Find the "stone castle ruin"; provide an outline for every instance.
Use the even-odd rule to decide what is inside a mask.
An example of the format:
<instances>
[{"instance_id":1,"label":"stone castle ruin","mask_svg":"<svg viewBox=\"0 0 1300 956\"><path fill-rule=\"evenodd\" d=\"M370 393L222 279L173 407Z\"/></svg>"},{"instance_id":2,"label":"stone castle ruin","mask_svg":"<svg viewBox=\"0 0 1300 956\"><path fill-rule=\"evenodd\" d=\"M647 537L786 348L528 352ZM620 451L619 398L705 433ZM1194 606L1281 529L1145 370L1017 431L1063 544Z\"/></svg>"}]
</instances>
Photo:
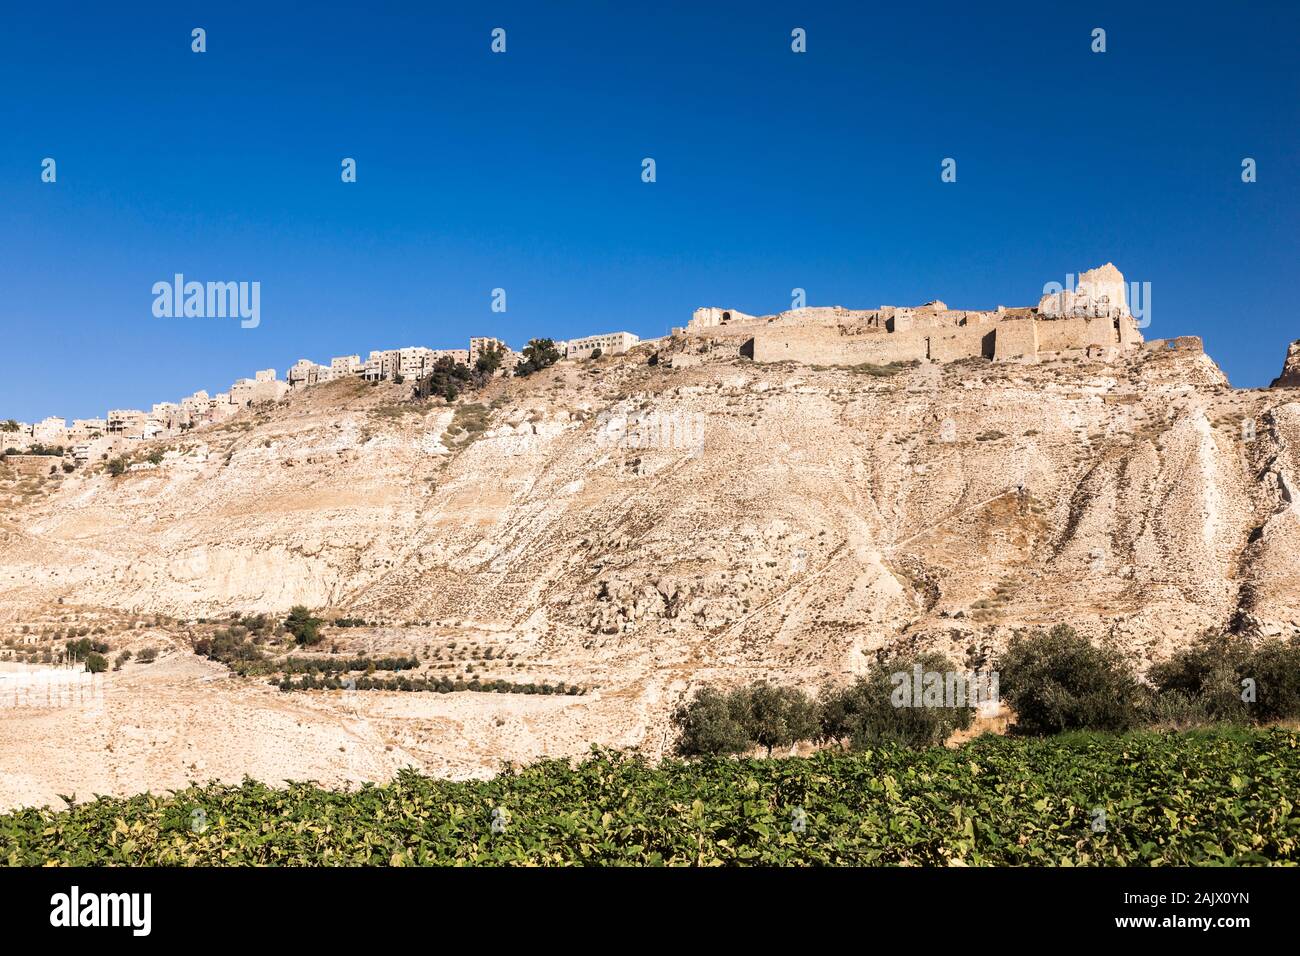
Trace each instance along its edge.
<instances>
[{"instance_id":1,"label":"stone castle ruin","mask_svg":"<svg viewBox=\"0 0 1300 956\"><path fill-rule=\"evenodd\" d=\"M733 346L756 361L833 365L884 364L917 361L947 362L975 357L1015 363L1074 356L1107 357L1142 346L1143 340L1127 304L1124 277L1112 263L1081 274L1075 287L1043 295L1036 307L1007 308L1000 306L991 311L954 310L938 299L917 307L882 306L873 310L853 310L840 307L810 307L759 317L730 309L704 308L696 310L688 326L673 333L723 346Z\"/></svg>"}]
</instances>

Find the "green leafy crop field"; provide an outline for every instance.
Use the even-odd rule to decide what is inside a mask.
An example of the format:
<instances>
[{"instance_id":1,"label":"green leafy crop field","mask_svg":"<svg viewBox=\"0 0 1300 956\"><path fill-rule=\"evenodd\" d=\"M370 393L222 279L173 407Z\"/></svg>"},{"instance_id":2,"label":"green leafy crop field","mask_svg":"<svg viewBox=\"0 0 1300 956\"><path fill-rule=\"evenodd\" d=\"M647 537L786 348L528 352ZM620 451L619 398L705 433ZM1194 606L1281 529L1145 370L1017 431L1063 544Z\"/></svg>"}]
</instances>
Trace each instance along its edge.
<instances>
[{"instance_id":1,"label":"green leafy crop field","mask_svg":"<svg viewBox=\"0 0 1300 956\"><path fill-rule=\"evenodd\" d=\"M238 786L197 786L168 795L96 800L59 811L29 809L0 817L0 859L11 865L620 865L1160 865L1295 864L1299 859L1300 732L1271 729L1111 735L1081 734L1042 739L984 737L956 749L825 752L806 758L670 761L655 765L631 756L602 751L575 765L550 760L485 781L446 782L406 772L389 784L333 792L303 782L276 789L250 781Z\"/></svg>"}]
</instances>

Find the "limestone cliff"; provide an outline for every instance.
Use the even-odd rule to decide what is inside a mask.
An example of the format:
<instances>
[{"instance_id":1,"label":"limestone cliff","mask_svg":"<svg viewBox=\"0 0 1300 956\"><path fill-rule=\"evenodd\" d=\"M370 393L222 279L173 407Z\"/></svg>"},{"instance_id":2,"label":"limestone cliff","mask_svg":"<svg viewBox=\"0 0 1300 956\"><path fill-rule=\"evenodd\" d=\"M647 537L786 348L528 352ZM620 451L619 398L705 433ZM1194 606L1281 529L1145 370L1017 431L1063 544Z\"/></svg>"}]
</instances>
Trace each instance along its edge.
<instances>
[{"instance_id":1,"label":"limestone cliff","mask_svg":"<svg viewBox=\"0 0 1300 956\"><path fill-rule=\"evenodd\" d=\"M1300 340L1290 344L1281 375L1271 383L1270 388L1300 388Z\"/></svg>"},{"instance_id":2,"label":"limestone cliff","mask_svg":"<svg viewBox=\"0 0 1300 956\"><path fill-rule=\"evenodd\" d=\"M978 360L887 371L754 363L733 355L697 355L691 368L649 363L643 349L618 358L558 367L528 380L497 381L482 397L481 431L459 432L464 409L408 402L403 388L326 385L170 444L185 453L165 469L113 478L101 471L49 479L43 493L10 507L0 528L0 601L13 622L31 608L60 600L194 617L231 609L281 611L296 603L371 616L510 630L562 650L620 648L738 666L795 666L819 677L855 670L868 649L899 640L944 644L977 655L1015 628L1069 622L1149 656L1202 630L1247 620L1272 632L1300 632L1294 492L1300 471L1300 406L1284 395L1233 391L1205 354L1157 348L1109 358L1006 367Z\"/></svg>"}]
</instances>

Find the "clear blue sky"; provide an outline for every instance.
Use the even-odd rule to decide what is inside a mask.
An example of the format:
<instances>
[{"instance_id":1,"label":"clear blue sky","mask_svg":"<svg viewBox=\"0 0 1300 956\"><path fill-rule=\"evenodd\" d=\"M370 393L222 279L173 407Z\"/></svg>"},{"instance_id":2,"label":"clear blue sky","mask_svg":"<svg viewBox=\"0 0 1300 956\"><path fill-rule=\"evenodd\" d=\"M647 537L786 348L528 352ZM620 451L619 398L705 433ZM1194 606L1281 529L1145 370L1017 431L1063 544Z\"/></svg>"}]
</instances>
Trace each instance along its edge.
<instances>
[{"instance_id":1,"label":"clear blue sky","mask_svg":"<svg viewBox=\"0 0 1300 956\"><path fill-rule=\"evenodd\" d=\"M541 333L559 338L617 329L658 336L706 303L765 313L788 307L792 287L805 287L810 305L916 304L938 296L959 309L1036 303L1043 283L1112 259L1129 279L1152 282L1152 337L1199 333L1237 386L1266 386L1300 328L1295 292L1300 196L1300 3L701 3L330 3L7 4L0 33L0 320L3 324L0 417L85 416L221 388L259 368L407 344L463 347L469 334L496 334L516 346ZM189 279L261 282L261 327L242 330L234 319L155 319L151 286L179 271ZM341 158L357 158L358 183L340 182ZM490 53L490 30L507 29L507 54ZM1241 183L1242 157L1258 160L1258 183ZM192 27L207 29L208 52L190 52ZM790 52L792 28L807 29L808 53ZM942 158L958 160L958 182L940 182ZM41 183L41 160L57 159L58 183ZM1092 28L1107 29L1107 53L1090 52ZM489 310L494 287L507 289L508 312ZM658 182L641 182L642 158L656 159Z\"/></svg>"}]
</instances>

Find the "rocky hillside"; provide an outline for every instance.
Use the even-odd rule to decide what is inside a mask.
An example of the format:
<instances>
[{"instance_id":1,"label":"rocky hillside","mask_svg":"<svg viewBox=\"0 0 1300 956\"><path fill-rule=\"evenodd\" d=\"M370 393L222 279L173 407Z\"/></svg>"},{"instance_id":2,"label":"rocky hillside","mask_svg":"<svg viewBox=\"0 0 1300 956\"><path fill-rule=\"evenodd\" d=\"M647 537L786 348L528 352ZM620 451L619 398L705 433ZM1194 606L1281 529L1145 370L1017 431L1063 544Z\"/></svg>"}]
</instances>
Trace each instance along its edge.
<instances>
[{"instance_id":1,"label":"rocky hillside","mask_svg":"<svg viewBox=\"0 0 1300 956\"><path fill-rule=\"evenodd\" d=\"M547 652L655 669L796 672L809 683L858 671L874 648L900 641L943 647L965 662L979 662L1014 629L1067 622L1150 660L1208 628L1252 629L1268 634L1300 632L1300 527L1295 499L1300 466L1300 395L1286 391L1232 390L1212 360L1198 352L1154 349L1109 362L1079 360L1025 366L974 361L893 369L759 365L734 355L656 355L646 346L630 354L559 366L527 379L502 379L455 405L410 402L409 387L342 382L319 386L161 446L178 453L158 469L111 477L103 466L0 488L0 610L10 624L58 602L195 618L230 611L282 611L294 604L386 621L491 631Z\"/></svg>"}]
</instances>

